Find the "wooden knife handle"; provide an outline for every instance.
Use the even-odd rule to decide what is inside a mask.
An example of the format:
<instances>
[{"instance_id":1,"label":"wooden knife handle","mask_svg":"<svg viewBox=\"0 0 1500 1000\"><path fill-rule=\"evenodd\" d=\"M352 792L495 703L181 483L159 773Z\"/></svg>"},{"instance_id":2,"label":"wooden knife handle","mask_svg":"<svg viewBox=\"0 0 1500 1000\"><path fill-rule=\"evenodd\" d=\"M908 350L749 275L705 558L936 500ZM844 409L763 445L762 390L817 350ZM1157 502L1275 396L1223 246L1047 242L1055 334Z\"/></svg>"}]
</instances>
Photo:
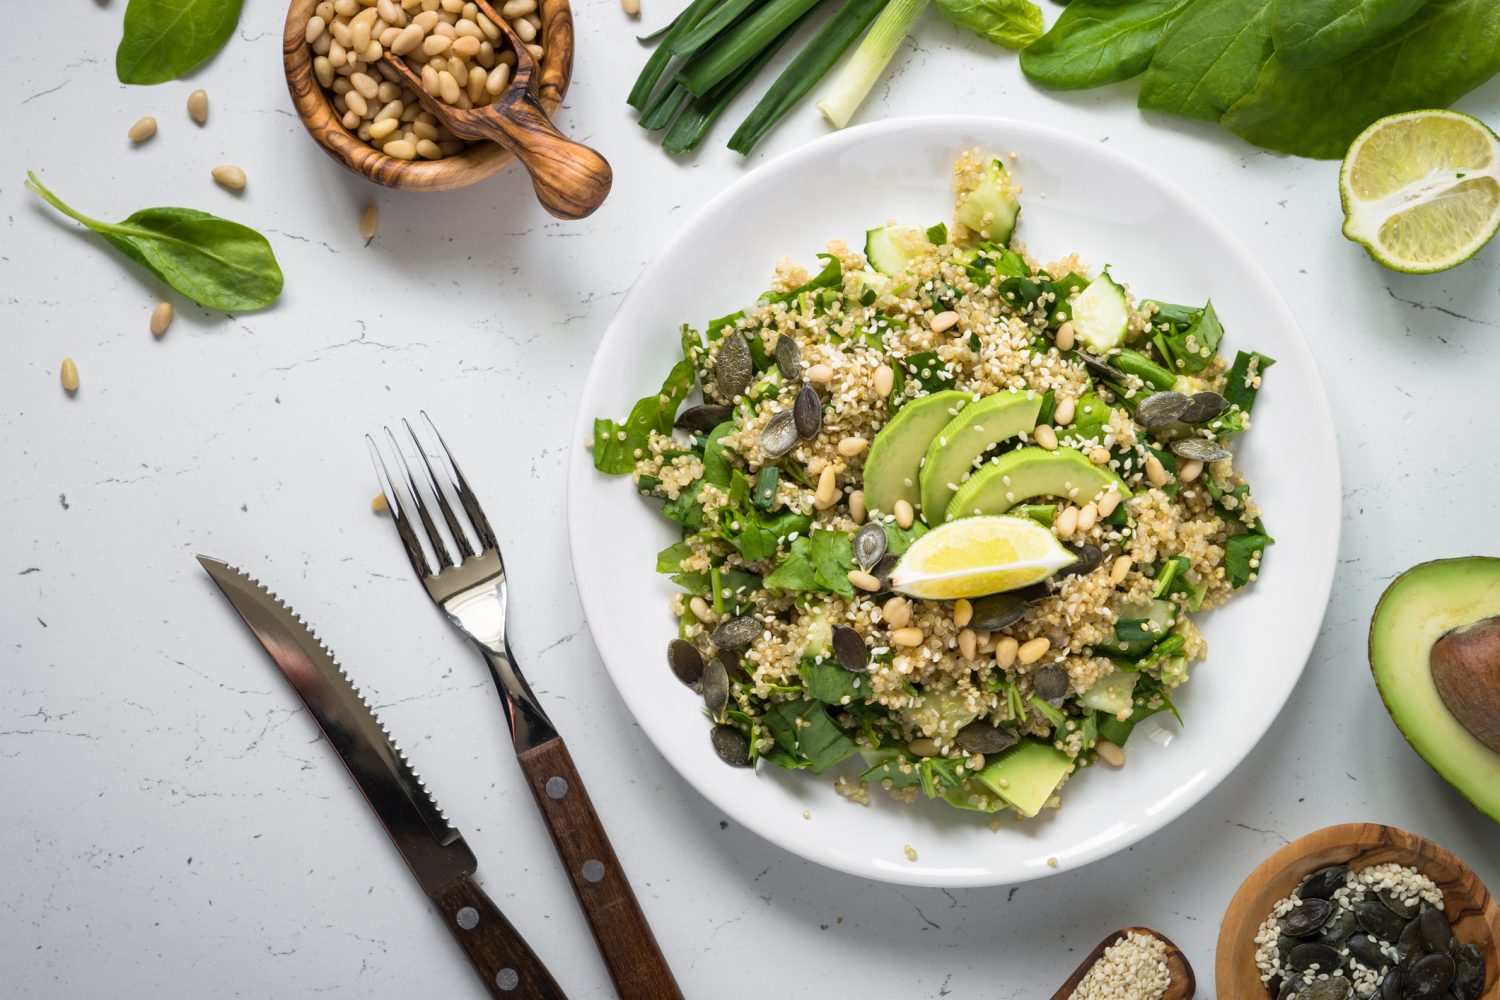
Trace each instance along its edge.
<instances>
[{"instance_id":1,"label":"wooden knife handle","mask_svg":"<svg viewBox=\"0 0 1500 1000\"><path fill-rule=\"evenodd\" d=\"M465 951L491 996L506 1000L566 1000L566 996L538 957L492 901L469 875L464 875L434 899L446 924Z\"/></svg>"},{"instance_id":2,"label":"wooden knife handle","mask_svg":"<svg viewBox=\"0 0 1500 1000\"><path fill-rule=\"evenodd\" d=\"M518 755L521 767L553 838L621 1000L680 1000L684 996L676 983L606 835L562 738L555 738Z\"/></svg>"}]
</instances>

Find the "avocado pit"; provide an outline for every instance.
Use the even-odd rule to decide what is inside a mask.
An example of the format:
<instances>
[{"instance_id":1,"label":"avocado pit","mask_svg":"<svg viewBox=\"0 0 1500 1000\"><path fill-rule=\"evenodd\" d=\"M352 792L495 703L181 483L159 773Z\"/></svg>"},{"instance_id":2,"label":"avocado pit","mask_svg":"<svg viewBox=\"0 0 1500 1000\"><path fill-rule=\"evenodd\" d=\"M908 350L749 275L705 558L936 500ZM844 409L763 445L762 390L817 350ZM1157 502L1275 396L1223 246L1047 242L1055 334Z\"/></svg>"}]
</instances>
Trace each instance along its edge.
<instances>
[{"instance_id":1,"label":"avocado pit","mask_svg":"<svg viewBox=\"0 0 1500 1000\"><path fill-rule=\"evenodd\" d=\"M1487 747L1500 753L1500 615L1453 629L1440 637L1432 647L1429 664L1433 682L1442 700L1457 721Z\"/></svg>"}]
</instances>

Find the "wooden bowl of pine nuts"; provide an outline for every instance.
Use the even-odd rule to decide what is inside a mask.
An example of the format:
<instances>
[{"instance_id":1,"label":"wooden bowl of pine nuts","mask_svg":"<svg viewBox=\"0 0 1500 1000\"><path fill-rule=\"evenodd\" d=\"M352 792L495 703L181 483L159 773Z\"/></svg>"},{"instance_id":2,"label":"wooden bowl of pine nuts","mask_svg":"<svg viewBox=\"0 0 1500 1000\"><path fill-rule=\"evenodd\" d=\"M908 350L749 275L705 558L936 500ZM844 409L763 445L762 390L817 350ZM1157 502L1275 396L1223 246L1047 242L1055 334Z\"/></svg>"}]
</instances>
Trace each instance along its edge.
<instances>
[{"instance_id":1,"label":"wooden bowl of pine nuts","mask_svg":"<svg viewBox=\"0 0 1500 1000\"><path fill-rule=\"evenodd\" d=\"M441 191L467 186L495 173L516 159L512 153L493 142L464 142L446 131L417 101L415 96L382 57L387 45L427 80L440 81L461 108L487 102L505 90L514 61L499 30L467 0L291 0L284 30L284 69L294 107L307 131L337 161L376 184L404 190ZM570 81L574 41L570 0L510 0L493 5L527 46L537 63L536 96L549 116L559 107ZM454 78L460 70L466 79L461 85Z\"/></svg>"}]
</instances>

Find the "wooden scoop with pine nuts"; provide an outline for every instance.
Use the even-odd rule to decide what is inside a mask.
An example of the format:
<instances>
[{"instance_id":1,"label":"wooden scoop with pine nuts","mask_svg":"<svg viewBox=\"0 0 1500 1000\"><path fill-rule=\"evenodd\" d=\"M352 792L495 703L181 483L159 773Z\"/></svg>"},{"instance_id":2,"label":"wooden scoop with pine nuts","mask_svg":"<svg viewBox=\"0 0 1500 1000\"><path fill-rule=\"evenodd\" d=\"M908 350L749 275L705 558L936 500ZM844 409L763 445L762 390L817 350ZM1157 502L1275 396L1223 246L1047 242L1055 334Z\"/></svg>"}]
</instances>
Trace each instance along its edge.
<instances>
[{"instance_id":1,"label":"wooden scoop with pine nuts","mask_svg":"<svg viewBox=\"0 0 1500 1000\"><path fill-rule=\"evenodd\" d=\"M557 130L535 96L532 86L536 70L535 59L507 21L485 0L474 0L479 9L504 35L516 57L515 69L506 88L492 103L467 109L456 107L424 87L422 77L413 72L401 57L387 48L383 57L399 72L429 111L458 138L493 141L511 151L529 172L539 201L554 216L572 220L590 215L604 201L612 185L612 167L596 150L565 137Z\"/></svg>"}]
</instances>

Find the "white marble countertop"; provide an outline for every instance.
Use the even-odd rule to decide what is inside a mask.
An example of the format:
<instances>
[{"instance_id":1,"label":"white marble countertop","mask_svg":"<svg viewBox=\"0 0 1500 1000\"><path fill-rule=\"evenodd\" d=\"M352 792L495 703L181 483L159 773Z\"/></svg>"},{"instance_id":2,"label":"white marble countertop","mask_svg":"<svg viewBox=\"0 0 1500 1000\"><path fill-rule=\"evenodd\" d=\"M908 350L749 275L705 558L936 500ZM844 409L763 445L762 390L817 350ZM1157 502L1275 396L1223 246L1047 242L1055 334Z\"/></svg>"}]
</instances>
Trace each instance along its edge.
<instances>
[{"instance_id":1,"label":"white marble countertop","mask_svg":"<svg viewBox=\"0 0 1500 1000\"><path fill-rule=\"evenodd\" d=\"M1444 842L1500 889L1500 831L1427 770L1382 711L1364 658L1368 615L1388 579L1417 560L1495 550L1483 521L1500 486L1500 467L1481 443L1500 359L1500 246L1447 275L1417 278L1385 272L1340 237L1335 165L1259 152L1210 127L1140 116L1130 86L1057 98L1030 89L1009 53L988 50L932 17L900 54L861 117L920 114L926 106L1044 121L1108 143L1161 168L1226 220L1267 267L1299 315L1324 374L1338 422L1346 504L1339 572L1320 640L1293 700L1253 756L1221 787L1170 829L1114 859L1017 888L947 892L874 884L812 866L723 821L653 750L616 697L580 616L564 537L564 472L578 389L614 305L664 237L740 173L825 131L808 106L795 113L747 163L723 148L727 119L698 158L673 162L635 125L622 100L644 55L613 0L580 3L578 73L561 124L613 160L614 195L583 224L548 219L516 170L461 192L433 196L376 191L323 156L292 115L280 71L281 9L251 2L235 40L190 81L126 89L112 75L122 0L14 20L3 73L14 114L0 158L3 199L0 540L0 882L0 962L7 996L479 998L483 990L298 702L232 617L191 556L205 551L256 569L313 621L366 688L480 858L480 878L578 999L611 996L606 976L515 765L484 668L420 596L386 523L367 509L375 488L361 434L425 406L439 416L505 534L517 650L575 756L685 992L692 997L1034 997L1048 993L1102 935L1127 923L1156 926L1183 945L1210 997L1217 921L1240 878L1284 841L1333 821L1389 821ZM158 284L40 206L20 185L27 167L83 212L113 219L150 204L190 204L266 230L289 278L281 302L266 312L226 317L185 303L160 342L146 328ZM244 167L250 184L239 198L214 186L208 169L228 161ZM1500 79L1457 105L1500 124ZM124 132L147 112L162 122L157 138L133 150ZM365 246L355 224L370 197L381 204L380 234ZM212 99L207 128L189 122L183 101L199 85ZM55 375L63 356L76 358L84 387L69 400ZM666 0L645 0L647 27L664 21Z\"/></svg>"}]
</instances>

